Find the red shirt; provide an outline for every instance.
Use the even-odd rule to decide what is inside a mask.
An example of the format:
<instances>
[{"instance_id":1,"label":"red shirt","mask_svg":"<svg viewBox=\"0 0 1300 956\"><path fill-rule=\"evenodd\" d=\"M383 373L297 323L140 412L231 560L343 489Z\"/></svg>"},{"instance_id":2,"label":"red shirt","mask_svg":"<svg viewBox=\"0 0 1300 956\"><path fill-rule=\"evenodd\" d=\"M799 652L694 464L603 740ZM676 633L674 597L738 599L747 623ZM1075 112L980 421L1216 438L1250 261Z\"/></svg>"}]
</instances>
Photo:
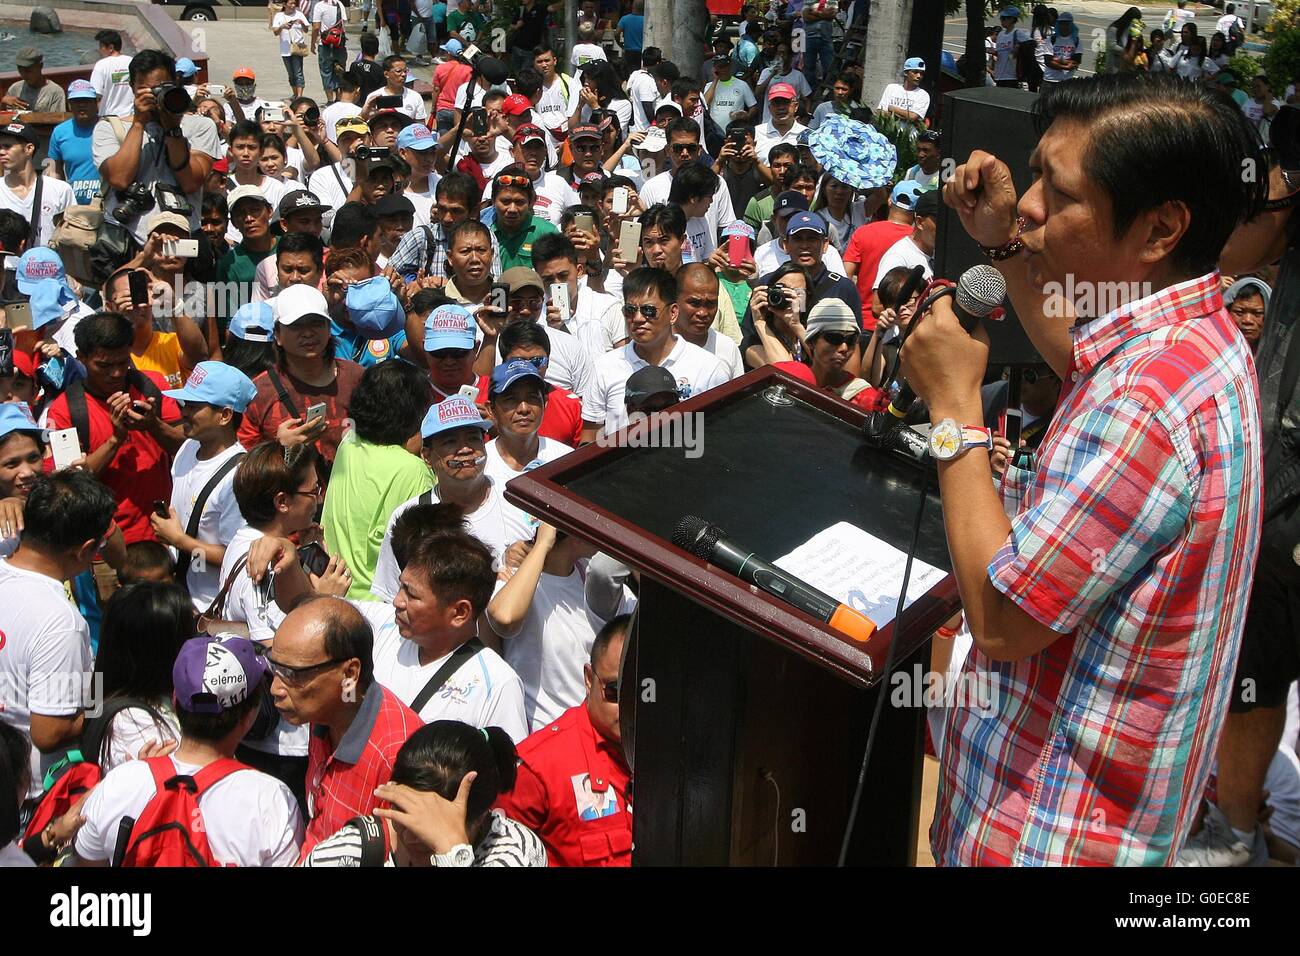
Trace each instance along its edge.
<instances>
[{"instance_id":1,"label":"red shirt","mask_svg":"<svg viewBox=\"0 0 1300 956\"><path fill-rule=\"evenodd\" d=\"M875 276L881 259L887 250L900 239L911 234L914 229L911 225L886 221L867 223L856 230L850 240L843 257L844 261L858 263L856 281L863 304L863 325L868 332L875 329L875 319L869 308Z\"/></svg>"},{"instance_id":2,"label":"red shirt","mask_svg":"<svg viewBox=\"0 0 1300 956\"><path fill-rule=\"evenodd\" d=\"M126 544L156 539L149 518L155 500L169 501L171 496L170 457L153 436L144 431L130 430L112 460L96 477L112 491L117 503L114 519L121 530ZM109 441L113 431L111 416L105 401L86 391L85 395L89 428L89 447L82 450L88 454ZM74 427L69 413L66 394L60 394L48 410L48 428L56 430ZM181 418L179 407L174 400L164 397L159 413L163 421L176 422ZM141 372L161 390L168 387L163 377L155 372ZM128 393L133 400L143 400L144 396L132 387Z\"/></svg>"},{"instance_id":3,"label":"red shirt","mask_svg":"<svg viewBox=\"0 0 1300 956\"><path fill-rule=\"evenodd\" d=\"M544 841L551 866L631 866L632 818L627 796L630 773L620 748L598 735L583 703L568 710L553 723L527 737L518 747L519 767L514 790L499 797L496 806L508 816L531 829Z\"/></svg>"},{"instance_id":4,"label":"red shirt","mask_svg":"<svg viewBox=\"0 0 1300 956\"><path fill-rule=\"evenodd\" d=\"M369 814L379 803L372 791L389 780L398 750L423 721L394 695L376 682L372 682L362 698L359 710L333 753L329 752L328 728L312 725L306 780L307 801L310 818L301 852L304 857L316 843L332 835L355 816Z\"/></svg>"},{"instance_id":5,"label":"red shirt","mask_svg":"<svg viewBox=\"0 0 1300 956\"><path fill-rule=\"evenodd\" d=\"M324 387L312 386L300 381L281 369L277 370L283 384L300 417L304 416L311 405L325 402L327 426L316 446L326 461L332 463L346 428L352 393L359 382L363 371L360 365L345 359L335 359L336 375L334 381ZM294 417L285 408L267 372L262 372L253 381L258 392L246 410L238 433L239 443L249 450L263 442L276 440L279 426L287 419Z\"/></svg>"},{"instance_id":6,"label":"red shirt","mask_svg":"<svg viewBox=\"0 0 1300 956\"><path fill-rule=\"evenodd\" d=\"M581 442L583 424L581 400L575 395L553 386L548 386L547 400L538 434L557 441L576 449ZM480 406L488 406L489 376L480 376L478 382L479 391L477 401Z\"/></svg>"}]
</instances>

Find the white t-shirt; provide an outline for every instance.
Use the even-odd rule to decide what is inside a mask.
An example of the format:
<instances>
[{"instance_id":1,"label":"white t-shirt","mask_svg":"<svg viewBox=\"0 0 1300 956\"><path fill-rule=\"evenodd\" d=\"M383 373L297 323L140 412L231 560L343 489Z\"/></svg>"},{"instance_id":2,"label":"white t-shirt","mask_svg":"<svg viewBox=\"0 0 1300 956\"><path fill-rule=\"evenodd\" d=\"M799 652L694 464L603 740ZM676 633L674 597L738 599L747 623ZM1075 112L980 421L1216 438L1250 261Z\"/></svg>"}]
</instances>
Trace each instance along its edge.
<instances>
[{"instance_id":1,"label":"white t-shirt","mask_svg":"<svg viewBox=\"0 0 1300 956\"><path fill-rule=\"evenodd\" d=\"M531 731L538 731L556 719L566 710L582 702L586 696L583 666L589 660L594 638L605 622L591 610L586 601L584 574L576 567L568 576L542 573L527 612L514 633L500 632L505 660L522 683L526 716ZM624 586L622 604L617 613L627 613L636 604L633 595Z\"/></svg>"},{"instance_id":2,"label":"white t-shirt","mask_svg":"<svg viewBox=\"0 0 1300 956\"><path fill-rule=\"evenodd\" d=\"M649 365L635 350L633 342L607 353L597 360L595 388L591 396L583 396L583 420L592 423L604 423L603 434L611 434L626 425L628 420L624 396L627 379L636 371ZM730 380L729 369L717 357L674 334L675 347L660 365L672 374L677 383L680 400L685 400Z\"/></svg>"},{"instance_id":3,"label":"white t-shirt","mask_svg":"<svg viewBox=\"0 0 1300 956\"><path fill-rule=\"evenodd\" d=\"M209 460L198 460L199 442L189 438L179 448L172 464L173 486L171 500L182 529L188 527L197 497L208 482L230 459L246 451L238 442ZM233 491L234 469L230 469L207 498L196 536L201 543L226 545L245 524ZM215 598L220 586L220 568L186 556L179 556L180 560L190 560L186 581L195 609L200 612L205 611Z\"/></svg>"},{"instance_id":4,"label":"white t-shirt","mask_svg":"<svg viewBox=\"0 0 1300 956\"><path fill-rule=\"evenodd\" d=\"M771 149L778 144L796 144L800 134L807 130L806 126L796 121L785 134L778 131L771 122L766 122L755 129L755 152L761 162L766 163Z\"/></svg>"},{"instance_id":5,"label":"white t-shirt","mask_svg":"<svg viewBox=\"0 0 1300 956\"><path fill-rule=\"evenodd\" d=\"M253 867L294 865L305 832L297 803L288 787L275 778L251 768L232 773L213 785L198 798L203 828L214 858L223 865ZM136 759L111 770L91 793L81 810L86 822L76 836L76 853L85 860L110 860L117 844L120 821L125 817L138 818L158 791L149 764ZM194 774L200 767L170 758L178 774Z\"/></svg>"},{"instance_id":6,"label":"white t-shirt","mask_svg":"<svg viewBox=\"0 0 1300 956\"><path fill-rule=\"evenodd\" d=\"M66 182L42 174L42 189L38 240L40 245L48 244L54 230L53 219L55 215L76 204L75 193ZM12 191L4 179L0 177L0 208L17 212L30 224L36 188L35 181L24 197L20 198Z\"/></svg>"},{"instance_id":7,"label":"white t-shirt","mask_svg":"<svg viewBox=\"0 0 1300 956\"><path fill-rule=\"evenodd\" d=\"M285 615L274 600L262 604L245 566L240 569L227 594L222 620L246 623L251 639L265 644L273 641L275 631L284 619ZM260 741L246 740L244 745L263 752L303 758L308 753L309 729L307 725L295 726L278 717L276 725L268 735ZM253 541L263 536L263 532L246 525L236 533L227 546L219 580L224 583L228 579L238 561L246 556Z\"/></svg>"},{"instance_id":8,"label":"white t-shirt","mask_svg":"<svg viewBox=\"0 0 1300 956\"><path fill-rule=\"evenodd\" d=\"M622 315L622 298L609 293L601 293L587 286L585 276L579 282L578 292L567 328L587 350L590 357L593 361L627 338L626 321ZM586 392L575 388L581 395Z\"/></svg>"},{"instance_id":9,"label":"white t-shirt","mask_svg":"<svg viewBox=\"0 0 1300 956\"><path fill-rule=\"evenodd\" d=\"M739 218L734 211L729 191L724 180L719 176L718 186L704 218L688 220L688 240L692 248L706 248L711 241L716 249L716 235L722 227L735 221ZM672 180L672 169L650 178L638 192L646 209L655 203L668 201Z\"/></svg>"},{"instance_id":10,"label":"white t-shirt","mask_svg":"<svg viewBox=\"0 0 1300 956\"><path fill-rule=\"evenodd\" d=\"M558 72L549 87L544 85L542 93L537 104L533 109L535 116L544 128L567 126L567 122L576 107L582 83L572 77Z\"/></svg>"},{"instance_id":11,"label":"white t-shirt","mask_svg":"<svg viewBox=\"0 0 1300 956\"><path fill-rule=\"evenodd\" d=\"M355 103L345 102L340 100L325 107L322 111L322 119L329 142L337 144L336 124L342 119L361 115L362 108Z\"/></svg>"},{"instance_id":12,"label":"white t-shirt","mask_svg":"<svg viewBox=\"0 0 1300 956\"><path fill-rule=\"evenodd\" d=\"M908 91L900 83L893 83L886 86L881 96L877 109L883 111L891 107L898 107L917 114L923 119L928 111L930 99L929 93L919 87L915 90Z\"/></svg>"},{"instance_id":13,"label":"white t-shirt","mask_svg":"<svg viewBox=\"0 0 1300 956\"><path fill-rule=\"evenodd\" d=\"M538 454L520 471L516 471L505 462L501 455L495 439L489 442L486 447L487 460L484 471L503 490L508 482L521 474L568 454L573 449L564 443L543 436L539 438ZM528 514L518 507L503 499L507 536L511 541L530 540L534 537L539 523L535 517Z\"/></svg>"},{"instance_id":14,"label":"white t-shirt","mask_svg":"<svg viewBox=\"0 0 1300 956\"><path fill-rule=\"evenodd\" d=\"M569 63L575 80L581 83L581 67L596 60L607 61L608 57L602 47L593 43L576 43L572 48L569 59Z\"/></svg>"},{"instance_id":15,"label":"white t-shirt","mask_svg":"<svg viewBox=\"0 0 1300 956\"><path fill-rule=\"evenodd\" d=\"M431 216L435 200L435 193L438 177L436 173L431 172L429 178L430 188L424 192L415 192L408 189L402 194L414 205L414 225L417 227L431 224Z\"/></svg>"},{"instance_id":16,"label":"white t-shirt","mask_svg":"<svg viewBox=\"0 0 1300 956\"><path fill-rule=\"evenodd\" d=\"M402 105L397 109L418 121L427 120L428 114L423 97L410 87L404 87L402 94ZM379 96L396 95L390 93L386 87L381 87L368 95L365 101L366 106Z\"/></svg>"},{"instance_id":17,"label":"white t-shirt","mask_svg":"<svg viewBox=\"0 0 1300 956\"><path fill-rule=\"evenodd\" d=\"M564 330L544 325L550 347L550 354L545 373L546 382L558 389L580 396L590 389L594 375L592 355L576 336ZM504 361L498 342L495 363L499 366Z\"/></svg>"},{"instance_id":18,"label":"white t-shirt","mask_svg":"<svg viewBox=\"0 0 1300 956\"><path fill-rule=\"evenodd\" d=\"M656 102L659 98L657 85L653 77L646 70L637 70L630 75L627 82L628 97L633 109L633 124L635 129L643 131L648 128L653 117L646 117L643 103L648 102Z\"/></svg>"},{"instance_id":19,"label":"white t-shirt","mask_svg":"<svg viewBox=\"0 0 1300 956\"><path fill-rule=\"evenodd\" d=\"M292 56L291 43L302 44L307 42L310 32L310 22L301 11L296 11L292 14L277 13L272 20L272 30L287 26L278 34L279 46L279 56L284 57Z\"/></svg>"},{"instance_id":20,"label":"white t-shirt","mask_svg":"<svg viewBox=\"0 0 1300 956\"><path fill-rule=\"evenodd\" d=\"M756 269L759 276L766 275L775 270L789 260L789 255L780 245L779 240L774 239L756 248L754 255ZM822 261L829 270L841 275L846 275L842 258L834 244L828 243Z\"/></svg>"},{"instance_id":21,"label":"white t-shirt","mask_svg":"<svg viewBox=\"0 0 1300 956\"><path fill-rule=\"evenodd\" d=\"M517 745L529 732L524 713L524 691L518 676L497 653L485 647L464 662L429 699L420 709L419 715L426 724L438 720L457 720L477 728L502 727ZM392 605L378 602L351 602L370 622L374 632L374 679L409 707L451 654L422 665L419 661L419 648L415 643L402 637L396 624Z\"/></svg>"},{"instance_id":22,"label":"white t-shirt","mask_svg":"<svg viewBox=\"0 0 1300 956\"><path fill-rule=\"evenodd\" d=\"M1258 124L1264 117L1264 104L1251 97L1241 104L1241 110L1248 120L1253 124ZM1282 106L1282 100L1275 98L1272 101L1273 106L1279 108Z\"/></svg>"},{"instance_id":23,"label":"white t-shirt","mask_svg":"<svg viewBox=\"0 0 1300 956\"><path fill-rule=\"evenodd\" d=\"M873 291L878 287L883 278L891 269L901 266L912 269L919 265L924 267L926 280L932 277L933 271L933 261L916 244L911 236L904 236L892 245L881 258L872 286Z\"/></svg>"},{"instance_id":24,"label":"white t-shirt","mask_svg":"<svg viewBox=\"0 0 1300 956\"><path fill-rule=\"evenodd\" d=\"M1017 76L1016 50L1019 44L1030 41L1032 37L1027 31L1014 27L1012 31L1000 30L995 39L995 46L997 58L994 75L995 80L1003 81L1016 80Z\"/></svg>"},{"instance_id":25,"label":"white t-shirt","mask_svg":"<svg viewBox=\"0 0 1300 956\"><path fill-rule=\"evenodd\" d=\"M171 704L170 700L156 700L151 703L158 716L157 722L147 710L135 707L128 708L118 712L113 718L109 734L109 751L100 769L105 773L125 762L136 759L142 747L146 744L180 740L179 724Z\"/></svg>"},{"instance_id":26,"label":"white t-shirt","mask_svg":"<svg viewBox=\"0 0 1300 956\"><path fill-rule=\"evenodd\" d=\"M328 30L340 22L347 26L347 12L343 5L337 0L315 0L312 6L311 15L311 22L319 25L319 34L323 36Z\"/></svg>"},{"instance_id":27,"label":"white t-shirt","mask_svg":"<svg viewBox=\"0 0 1300 956\"><path fill-rule=\"evenodd\" d=\"M709 328L704 350L721 361L726 367L731 379L739 377L745 373L744 363L738 346L734 340L727 336L719 333L716 329Z\"/></svg>"},{"instance_id":28,"label":"white t-shirt","mask_svg":"<svg viewBox=\"0 0 1300 956\"><path fill-rule=\"evenodd\" d=\"M0 561L0 633L5 637L0 653L0 719L31 739L31 715L71 718L83 708L86 682L92 667L89 630L77 607L69 598L63 584L48 576L14 567L7 559ZM27 795L33 798L42 792L43 773L51 762L33 745L30 758L31 782Z\"/></svg>"},{"instance_id":29,"label":"white t-shirt","mask_svg":"<svg viewBox=\"0 0 1300 956\"><path fill-rule=\"evenodd\" d=\"M99 116L112 116L129 117L134 114L134 93L131 87L129 75L130 56L123 54L117 54L96 60L89 80L99 96Z\"/></svg>"},{"instance_id":30,"label":"white t-shirt","mask_svg":"<svg viewBox=\"0 0 1300 956\"><path fill-rule=\"evenodd\" d=\"M494 558L494 563L498 564L507 547L515 542L507 537L504 503L499 484L489 478L490 490L483 504L476 510L465 517L470 533L489 548ZM420 503L420 496L415 496L394 509L386 527L370 590L381 601L392 602L399 588L400 571L392 550L392 532L397 519L408 509ZM432 490L432 503L440 503L437 487Z\"/></svg>"},{"instance_id":31,"label":"white t-shirt","mask_svg":"<svg viewBox=\"0 0 1300 956\"><path fill-rule=\"evenodd\" d=\"M1053 37L1051 44L1051 55L1058 60L1076 63L1071 69L1061 69L1048 65L1043 65L1044 80L1055 81L1064 81L1074 77L1077 70L1077 62L1073 59L1079 52L1080 38L1077 32L1069 35L1057 35Z\"/></svg>"},{"instance_id":32,"label":"white t-shirt","mask_svg":"<svg viewBox=\"0 0 1300 956\"><path fill-rule=\"evenodd\" d=\"M1244 35L1245 29L1245 24L1243 19L1234 13L1232 14L1226 14L1218 18L1216 25L1216 31L1223 34L1226 39L1230 38L1230 29L1235 25Z\"/></svg>"},{"instance_id":33,"label":"white t-shirt","mask_svg":"<svg viewBox=\"0 0 1300 956\"><path fill-rule=\"evenodd\" d=\"M703 91L707 98L708 91L717 87L709 112L715 123L724 130L732 120L731 114L736 111L752 109L758 102L746 81L733 78L719 86L716 80L708 84Z\"/></svg>"},{"instance_id":34,"label":"white t-shirt","mask_svg":"<svg viewBox=\"0 0 1300 956\"><path fill-rule=\"evenodd\" d=\"M333 216L338 209L347 202L347 197L354 185L346 170L340 164L334 163L317 169L311 176L308 182L308 190L318 197L321 203L329 207L322 215L323 225L327 228L332 227Z\"/></svg>"},{"instance_id":35,"label":"white t-shirt","mask_svg":"<svg viewBox=\"0 0 1300 956\"><path fill-rule=\"evenodd\" d=\"M762 88L766 87L763 100L762 123L769 123L771 118L770 113L770 107L767 95L770 91L771 85L778 83L787 83L794 87L798 97L805 98L810 97L813 91L805 76L800 70L792 68L788 74L776 75L775 70L781 64L777 63L765 68L758 80L757 87Z\"/></svg>"}]
</instances>

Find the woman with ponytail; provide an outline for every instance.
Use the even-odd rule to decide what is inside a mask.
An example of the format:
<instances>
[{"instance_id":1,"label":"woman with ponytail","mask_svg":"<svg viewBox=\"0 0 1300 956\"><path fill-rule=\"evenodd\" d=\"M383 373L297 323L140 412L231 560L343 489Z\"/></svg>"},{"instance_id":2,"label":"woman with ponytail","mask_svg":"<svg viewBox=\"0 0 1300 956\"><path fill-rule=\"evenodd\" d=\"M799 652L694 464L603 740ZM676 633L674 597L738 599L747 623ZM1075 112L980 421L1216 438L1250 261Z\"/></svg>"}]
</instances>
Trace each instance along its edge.
<instances>
[{"instance_id":1,"label":"woman with ponytail","mask_svg":"<svg viewBox=\"0 0 1300 956\"><path fill-rule=\"evenodd\" d=\"M395 866L425 867L547 866L545 849L535 833L491 807L498 797L514 788L517 755L510 734L498 727L479 729L458 721L442 720L426 724L410 736L397 755L390 781L375 791L388 805L376 809L373 815L356 817L311 850L301 865L316 867Z\"/></svg>"}]
</instances>

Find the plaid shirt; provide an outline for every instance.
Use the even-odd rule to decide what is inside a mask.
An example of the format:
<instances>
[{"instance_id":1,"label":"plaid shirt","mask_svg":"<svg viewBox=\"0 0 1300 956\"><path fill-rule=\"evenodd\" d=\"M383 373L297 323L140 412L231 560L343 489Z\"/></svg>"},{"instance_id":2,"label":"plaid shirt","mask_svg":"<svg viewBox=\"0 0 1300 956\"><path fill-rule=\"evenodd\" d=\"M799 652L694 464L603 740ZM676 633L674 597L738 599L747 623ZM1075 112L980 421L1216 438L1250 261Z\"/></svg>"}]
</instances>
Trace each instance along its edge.
<instances>
[{"instance_id":1,"label":"plaid shirt","mask_svg":"<svg viewBox=\"0 0 1300 956\"><path fill-rule=\"evenodd\" d=\"M1250 351L1223 308L1217 272L1178 284L1074 329L1072 360L1061 402L1041 445L1036 473L1009 467L1002 483L1012 532L987 569L993 584L1028 614L1063 637L1024 661L996 662L974 649L963 667L963 680L992 687L991 707L954 706L948 717L932 845L936 860L945 865L1159 865L1169 863L1187 834L1212 761L1227 707L1259 541L1261 454L1257 385Z\"/></svg>"},{"instance_id":2,"label":"plaid shirt","mask_svg":"<svg viewBox=\"0 0 1300 956\"><path fill-rule=\"evenodd\" d=\"M304 858L317 843L333 834L354 817L371 813L378 803L373 790L389 780L398 750L411 734L423 724L422 720L395 696L376 682L372 682L362 698L358 711L334 752L330 754L328 728L312 725L306 784L310 820L300 854Z\"/></svg>"},{"instance_id":3,"label":"plaid shirt","mask_svg":"<svg viewBox=\"0 0 1300 956\"><path fill-rule=\"evenodd\" d=\"M416 226L400 240L387 264L400 275L413 275L424 268L427 277L450 279L451 274L447 264L447 240L444 234L442 222L432 222L428 227ZM502 270L499 245L494 231L489 229L493 255L490 269L494 279L500 276ZM432 231L434 242L431 251L428 242L429 233L428 229Z\"/></svg>"}]
</instances>

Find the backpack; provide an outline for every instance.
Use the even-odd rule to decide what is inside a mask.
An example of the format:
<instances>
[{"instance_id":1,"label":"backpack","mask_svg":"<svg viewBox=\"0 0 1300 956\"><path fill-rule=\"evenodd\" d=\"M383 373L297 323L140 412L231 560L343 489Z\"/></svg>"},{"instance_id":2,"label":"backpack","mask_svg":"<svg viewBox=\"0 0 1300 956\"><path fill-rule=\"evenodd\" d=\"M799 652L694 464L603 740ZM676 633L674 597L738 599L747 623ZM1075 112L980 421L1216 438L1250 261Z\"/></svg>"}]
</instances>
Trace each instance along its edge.
<instances>
[{"instance_id":1,"label":"backpack","mask_svg":"<svg viewBox=\"0 0 1300 956\"><path fill-rule=\"evenodd\" d=\"M85 284L99 288L115 270L136 256L140 247L131 231L123 226L106 220L103 197L108 187L101 181L100 194L88 203L69 207L55 218L55 228L47 243L62 259L67 273ZM119 144L124 141L127 130L120 117L107 117Z\"/></svg>"},{"instance_id":2,"label":"backpack","mask_svg":"<svg viewBox=\"0 0 1300 956\"><path fill-rule=\"evenodd\" d=\"M85 719L79 743L65 751L63 756L50 767L44 778L44 791L40 797L23 836L23 841L37 839L47 825L63 816L79 798L99 783L103 775L100 762L103 758L103 745L114 718L123 710L134 708L146 710L156 722L161 722L161 717L148 703L139 699L126 697L110 699L104 702L99 715Z\"/></svg>"},{"instance_id":3,"label":"backpack","mask_svg":"<svg viewBox=\"0 0 1300 956\"><path fill-rule=\"evenodd\" d=\"M193 775L178 774L169 756L146 759L154 778L156 792L135 820L125 816L119 825L118 839L112 865L123 867L204 867L220 865L212 855L199 806L199 797L213 785L233 773L250 768L232 758L222 758L200 769Z\"/></svg>"}]
</instances>

